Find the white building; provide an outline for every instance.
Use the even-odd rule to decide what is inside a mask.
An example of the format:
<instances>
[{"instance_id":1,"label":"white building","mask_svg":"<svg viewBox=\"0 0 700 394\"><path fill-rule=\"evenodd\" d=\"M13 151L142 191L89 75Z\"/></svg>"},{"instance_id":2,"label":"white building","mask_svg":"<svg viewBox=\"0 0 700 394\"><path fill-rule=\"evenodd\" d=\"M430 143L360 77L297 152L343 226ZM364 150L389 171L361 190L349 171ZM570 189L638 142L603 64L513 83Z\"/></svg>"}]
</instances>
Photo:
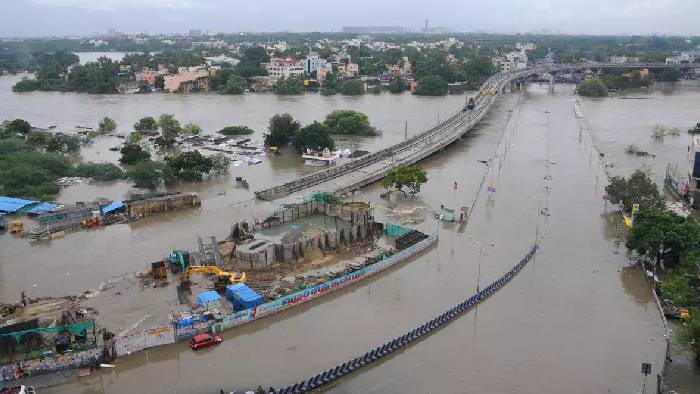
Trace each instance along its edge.
<instances>
[{"instance_id":1,"label":"white building","mask_svg":"<svg viewBox=\"0 0 700 394\"><path fill-rule=\"evenodd\" d=\"M682 52L674 52L674 55L666 58L666 64L676 64L693 63L697 57L696 53Z\"/></svg>"},{"instance_id":2,"label":"white building","mask_svg":"<svg viewBox=\"0 0 700 394\"><path fill-rule=\"evenodd\" d=\"M326 60L321 58L316 52L310 52L303 61L303 66L305 74L310 74L315 71L317 71L321 68L324 68L327 62Z\"/></svg>"},{"instance_id":3,"label":"white building","mask_svg":"<svg viewBox=\"0 0 700 394\"><path fill-rule=\"evenodd\" d=\"M640 58L638 57L622 56L610 56L609 58L609 62L615 64L636 64L640 63Z\"/></svg>"},{"instance_id":4,"label":"white building","mask_svg":"<svg viewBox=\"0 0 700 394\"><path fill-rule=\"evenodd\" d=\"M502 72L506 72L519 69L523 69L527 67L528 58L526 54L525 49L518 51L509 52L501 56L492 58L492 62L496 67L500 67Z\"/></svg>"},{"instance_id":5,"label":"white building","mask_svg":"<svg viewBox=\"0 0 700 394\"><path fill-rule=\"evenodd\" d=\"M303 76L304 72L304 67L301 61L293 58L277 58L273 57L269 63L264 63L262 64L265 68L270 76L278 78L283 77L287 78L291 76Z\"/></svg>"}]
</instances>

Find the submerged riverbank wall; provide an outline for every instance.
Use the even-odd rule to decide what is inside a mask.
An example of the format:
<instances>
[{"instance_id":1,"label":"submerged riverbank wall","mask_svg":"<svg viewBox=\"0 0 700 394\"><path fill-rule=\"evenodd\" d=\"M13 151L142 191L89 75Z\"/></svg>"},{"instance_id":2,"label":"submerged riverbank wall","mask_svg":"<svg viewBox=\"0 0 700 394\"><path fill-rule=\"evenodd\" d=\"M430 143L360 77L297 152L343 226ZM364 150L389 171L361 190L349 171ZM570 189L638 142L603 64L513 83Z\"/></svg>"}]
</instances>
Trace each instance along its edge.
<instances>
[{"instance_id":1,"label":"submerged riverbank wall","mask_svg":"<svg viewBox=\"0 0 700 394\"><path fill-rule=\"evenodd\" d=\"M66 370L98 366L101 363L109 359L109 353L108 348L101 346L91 349L77 352L43 357L39 359L28 360L0 365L0 383L13 381L27 377L43 375Z\"/></svg>"}]
</instances>

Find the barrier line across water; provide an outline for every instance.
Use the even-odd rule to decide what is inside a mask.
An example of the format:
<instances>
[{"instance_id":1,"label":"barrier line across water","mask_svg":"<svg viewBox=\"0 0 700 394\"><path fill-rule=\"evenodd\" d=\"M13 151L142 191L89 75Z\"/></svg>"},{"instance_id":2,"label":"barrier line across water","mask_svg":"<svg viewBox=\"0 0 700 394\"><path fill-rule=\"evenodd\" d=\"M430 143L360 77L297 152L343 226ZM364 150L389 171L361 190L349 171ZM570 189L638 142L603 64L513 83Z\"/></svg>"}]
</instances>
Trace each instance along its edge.
<instances>
[{"instance_id":1,"label":"barrier line across water","mask_svg":"<svg viewBox=\"0 0 700 394\"><path fill-rule=\"evenodd\" d=\"M477 305L509 282L533 259L543 238L540 237L525 256L509 271L486 287L440 315L416 328L407 332L402 335L374 348L362 355L319 373L295 384L280 389L270 388L268 392L279 394L303 393L323 387L347 375L381 359L398 350L407 346L412 343L417 341L451 322Z\"/></svg>"}]
</instances>

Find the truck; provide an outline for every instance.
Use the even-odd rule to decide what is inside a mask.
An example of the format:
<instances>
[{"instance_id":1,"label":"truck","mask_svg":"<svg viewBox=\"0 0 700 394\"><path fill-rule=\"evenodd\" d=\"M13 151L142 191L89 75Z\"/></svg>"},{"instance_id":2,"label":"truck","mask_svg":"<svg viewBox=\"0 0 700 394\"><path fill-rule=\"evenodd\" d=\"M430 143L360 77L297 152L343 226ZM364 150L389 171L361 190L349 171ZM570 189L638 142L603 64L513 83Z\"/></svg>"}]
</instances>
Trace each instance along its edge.
<instances>
[{"instance_id":1,"label":"truck","mask_svg":"<svg viewBox=\"0 0 700 394\"><path fill-rule=\"evenodd\" d=\"M465 112L471 110L473 110L475 107L475 101L473 97L471 97L470 99L469 97L467 104L464 109Z\"/></svg>"}]
</instances>

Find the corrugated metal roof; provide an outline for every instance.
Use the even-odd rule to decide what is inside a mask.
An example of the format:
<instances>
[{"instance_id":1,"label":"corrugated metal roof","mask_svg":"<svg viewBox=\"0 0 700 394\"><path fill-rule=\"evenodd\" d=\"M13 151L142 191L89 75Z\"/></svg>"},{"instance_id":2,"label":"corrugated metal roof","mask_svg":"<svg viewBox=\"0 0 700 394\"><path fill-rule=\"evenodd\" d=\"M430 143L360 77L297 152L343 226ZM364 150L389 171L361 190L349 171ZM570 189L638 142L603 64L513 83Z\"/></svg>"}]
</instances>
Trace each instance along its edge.
<instances>
[{"instance_id":1,"label":"corrugated metal roof","mask_svg":"<svg viewBox=\"0 0 700 394\"><path fill-rule=\"evenodd\" d=\"M124 207L126 205L121 201L113 201L113 202L106 206L102 208L102 212L105 214L109 213Z\"/></svg>"},{"instance_id":2,"label":"corrugated metal roof","mask_svg":"<svg viewBox=\"0 0 700 394\"><path fill-rule=\"evenodd\" d=\"M32 208L27 211L27 214L34 216L37 216L41 214L52 210L60 206L60 205L53 203L48 202L44 202Z\"/></svg>"},{"instance_id":3,"label":"corrugated metal roof","mask_svg":"<svg viewBox=\"0 0 700 394\"><path fill-rule=\"evenodd\" d=\"M4 196L0 196L0 212L10 213L14 213L27 206L33 204L37 203L38 201L27 200L15 198Z\"/></svg>"}]
</instances>

